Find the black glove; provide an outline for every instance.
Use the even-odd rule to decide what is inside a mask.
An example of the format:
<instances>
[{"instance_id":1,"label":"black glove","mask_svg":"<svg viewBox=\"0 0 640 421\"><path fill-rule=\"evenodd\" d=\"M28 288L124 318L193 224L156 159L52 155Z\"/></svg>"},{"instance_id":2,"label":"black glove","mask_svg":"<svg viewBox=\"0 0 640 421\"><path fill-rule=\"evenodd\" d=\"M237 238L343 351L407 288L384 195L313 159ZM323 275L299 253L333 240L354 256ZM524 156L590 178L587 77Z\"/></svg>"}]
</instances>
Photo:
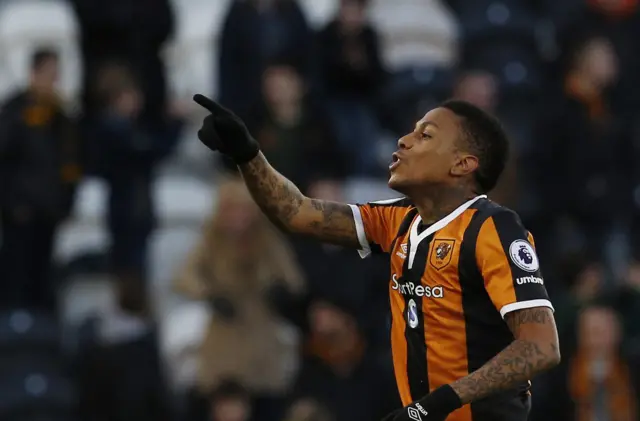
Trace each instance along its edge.
<instances>
[{"instance_id":1,"label":"black glove","mask_svg":"<svg viewBox=\"0 0 640 421\"><path fill-rule=\"evenodd\" d=\"M403 411L405 410L404 408L400 408L386 415L382 420L383 421L394 421L395 417Z\"/></svg>"},{"instance_id":2,"label":"black glove","mask_svg":"<svg viewBox=\"0 0 640 421\"><path fill-rule=\"evenodd\" d=\"M415 401L396 413L389 414L383 421L445 421L449 414L462 406L460 399L456 393L448 384L435 390L421 399ZM391 418L390 419L390 415L395 415Z\"/></svg>"},{"instance_id":3,"label":"black glove","mask_svg":"<svg viewBox=\"0 0 640 421\"><path fill-rule=\"evenodd\" d=\"M224 297L219 296L211 298L210 303L212 308L218 316L224 320L229 321L233 320L236 316L237 313L235 307L231 301Z\"/></svg>"},{"instance_id":4,"label":"black glove","mask_svg":"<svg viewBox=\"0 0 640 421\"><path fill-rule=\"evenodd\" d=\"M251 135L243 121L231 111L214 101L202 95L198 94L192 98L195 102L208 110L211 114L204 119L202 126L198 132L198 137L203 144L213 151L217 151L229 157L237 164L242 164L251 160L257 156L260 150L258 143Z\"/></svg>"}]
</instances>

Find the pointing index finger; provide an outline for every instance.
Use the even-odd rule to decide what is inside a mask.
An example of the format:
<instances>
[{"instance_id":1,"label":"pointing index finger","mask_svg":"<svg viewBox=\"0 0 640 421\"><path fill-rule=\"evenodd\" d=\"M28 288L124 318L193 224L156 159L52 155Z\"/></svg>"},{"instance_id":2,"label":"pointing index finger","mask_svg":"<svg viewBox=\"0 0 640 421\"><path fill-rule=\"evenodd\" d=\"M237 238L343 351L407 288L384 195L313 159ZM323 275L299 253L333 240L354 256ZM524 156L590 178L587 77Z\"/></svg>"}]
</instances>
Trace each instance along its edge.
<instances>
[{"instance_id":1,"label":"pointing index finger","mask_svg":"<svg viewBox=\"0 0 640 421\"><path fill-rule=\"evenodd\" d=\"M212 113L221 112L226 112L226 109L216 102L209 98L205 96L200 94L196 94L193 98L194 102L206 109Z\"/></svg>"}]
</instances>

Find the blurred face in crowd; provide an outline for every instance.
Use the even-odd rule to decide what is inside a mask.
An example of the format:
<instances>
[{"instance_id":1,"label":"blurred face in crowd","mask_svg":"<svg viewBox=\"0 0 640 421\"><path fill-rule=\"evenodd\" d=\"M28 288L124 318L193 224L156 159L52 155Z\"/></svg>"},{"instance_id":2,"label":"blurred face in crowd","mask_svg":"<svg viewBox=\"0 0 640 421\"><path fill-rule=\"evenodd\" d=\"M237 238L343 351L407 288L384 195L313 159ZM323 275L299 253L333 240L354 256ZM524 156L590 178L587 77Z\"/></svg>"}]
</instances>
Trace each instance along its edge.
<instances>
[{"instance_id":1,"label":"blurred face in crowd","mask_svg":"<svg viewBox=\"0 0 640 421\"><path fill-rule=\"evenodd\" d=\"M222 183L219 187L218 193L217 216L218 224L216 228L222 234L230 238L243 238L252 232L260 220L260 215L258 207L252 199L242 180L229 180Z\"/></svg>"},{"instance_id":2,"label":"blurred face in crowd","mask_svg":"<svg viewBox=\"0 0 640 421\"><path fill-rule=\"evenodd\" d=\"M573 294L576 299L581 302L587 301L595 297L600 292L603 281L603 270L600 264L596 263L592 263L585 267L577 276L573 289Z\"/></svg>"},{"instance_id":3,"label":"blurred face in crowd","mask_svg":"<svg viewBox=\"0 0 640 421\"><path fill-rule=\"evenodd\" d=\"M603 356L610 355L617 352L620 341L620 325L616 314L610 309L602 307L591 307L582 311L579 318L579 341L580 347L590 355L599 356Z\"/></svg>"},{"instance_id":4,"label":"blurred face in crowd","mask_svg":"<svg viewBox=\"0 0 640 421\"><path fill-rule=\"evenodd\" d=\"M363 1L359 0L342 0L340 6L338 16L338 20L343 29L350 31L357 31L363 28L366 23L366 9Z\"/></svg>"},{"instance_id":5,"label":"blurred face in crowd","mask_svg":"<svg viewBox=\"0 0 640 421\"><path fill-rule=\"evenodd\" d=\"M142 108L143 104L142 92L132 87L123 90L115 99L114 107L119 114L132 118L138 115Z\"/></svg>"},{"instance_id":6,"label":"blurred face in crowd","mask_svg":"<svg viewBox=\"0 0 640 421\"><path fill-rule=\"evenodd\" d=\"M473 104L487 111L493 110L496 106L497 92L497 82L494 76L489 73L483 72L473 72L463 76L460 80L455 88L453 96L457 99L463 100Z\"/></svg>"},{"instance_id":7,"label":"blurred face in crowd","mask_svg":"<svg viewBox=\"0 0 640 421\"><path fill-rule=\"evenodd\" d=\"M442 186L451 185L459 177L470 175L478 166L478 159L464 151L461 145L462 136L459 117L449 110L444 108L437 108L428 112L416 125L414 131L401 138L398 142L398 149L393 155L390 167L390 178L388 184L390 188L410 196L412 192L421 191L431 186Z\"/></svg>"},{"instance_id":8,"label":"blurred face in crowd","mask_svg":"<svg viewBox=\"0 0 640 421\"><path fill-rule=\"evenodd\" d=\"M241 397L226 397L217 400L212 404L211 413L211 421L248 421L250 418L250 414L251 410L249 402L245 399Z\"/></svg>"},{"instance_id":9,"label":"blurred face in crowd","mask_svg":"<svg viewBox=\"0 0 640 421\"><path fill-rule=\"evenodd\" d=\"M351 317L333 305L321 301L313 304L310 310L310 322L313 333L325 338L333 338L338 340L348 334L352 322Z\"/></svg>"},{"instance_id":10,"label":"blurred face in crowd","mask_svg":"<svg viewBox=\"0 0 640 421\"><path fill-rule=\"evenodd\" d=\"M320 405L312 400L308 399L302 399L297 401L291 406L287 412L284 421L331 421L331 418L328 416Z\"/></svg>"},{"instance_id":11,"label":"blurred face in crowd","mask_svg":"<svg viewBox=\"0 0 640 421\"><path fill-rule=\"evenodd\" d=\"M59 78L59 61L57 57L48 57L36 66L33 70L31 76L31 87L36 91L43 94L51 94L55 93L56 88Z\"/></svg>"},{"instance_id":12,"label":"blurred face in crowd","mask_svg":"<svg viewBox=\"0 0 640 421\"><path fill-rule=\"evenodd\" d=\"M618 60L614 49L610 41L605 38L595 38L588 42L579 53L576 60L576 65L578 74L589 79L594 84L600 88L604 88L612 84L616 79L618 75Z\"/></svg>"},{"instance_id":13,"label":"blurred face in crowd","mask_svg":"<svg viewBox=\"0 0 640 421\"><path fill-rule=\"evenodd\" d=\"M275 108L299 104L304 94L304 89L302 80L300 76L294 68L287 66L274 66L265 70L263 77L263 94L268 105Z\"/></svg>"}]
</instances>

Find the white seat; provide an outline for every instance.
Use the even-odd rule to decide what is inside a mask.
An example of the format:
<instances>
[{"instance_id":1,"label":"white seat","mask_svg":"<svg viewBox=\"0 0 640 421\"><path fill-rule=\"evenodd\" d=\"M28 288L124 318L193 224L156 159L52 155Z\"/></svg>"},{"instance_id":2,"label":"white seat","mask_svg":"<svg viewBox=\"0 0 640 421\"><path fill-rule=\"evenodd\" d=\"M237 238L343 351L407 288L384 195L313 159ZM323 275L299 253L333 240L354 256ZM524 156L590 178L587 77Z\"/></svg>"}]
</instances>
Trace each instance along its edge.
<instances>
[{"instance_id":1,"label":"white seat","mask_svg":"<svg viewBox=\"0 0 640 421\"><path fill-rule=\"evenodd\" d=\"M176 95L185 98L189 97L196 92L201 92L215 96L216 87L214 83L217 77L218 37L231 0L206 1L202 0L177 0L174 7L177 18L177 33L167 51L167 66L170 82Z\"/></svg>"},{"instance_id":2,"label":"white seat","mask_svg":"<svg viewBox=\"0 0 640 421\"><path fill-rule=\"evenodd\" d=\"M372 19L381 36L383 56L388 66L395 70L405 66L418 65L445 65L452 64L457 54L457 41L458 31L457 22L451 12L444 6L440 0L402 0L402 7L397 7L396 2L385 0L373 0L371 4Z\"/></svg>"},{"instance_id":3,"label":"white seat","mask_svg":"<svg viewBox=\"0 0 640 421\"><path fill-rule=\"evenodd\" d=\"M309 23L313 28L318 29L322 27L330 21L335 15L338 5L338 0L299 0L300 4L304 11Z\"/></svg>"},{"instance_id":4,"label":"white seat","mask_svg":"<svg viewBox=\"0 0 640 421\"><path fill-rule=\"evenodd\" d=\"M81 80L81 66L80 55L77 43L78 27L73 11L66 2L55 0L23 0L9 3L0 9L0 48L3 79L0 94L6 94L17 86L24 85L28 79L31 55L36 48L44 46L56 49L60 53L62 71L60 85L62 95L68 100L74 99L78 93Z\"/></svg>"},{"instance_id":5,"label":"white seat","mask_svg":"<svg viewBox=\"0 0 640 421\"><path fill-rule=\"evenodd\" d=\"M108 189L103 181L96 179L87 179L80 185L76 200L73 218L64 225L58 237L56 248L57 255L64 259L84 250L104 247L108 241L103 215L106 209ZM196 230L209 214L213 204L213 190L210 186L192 179L162 177L155 184L154 194L157 210L160 229L164 227L189 227Z\"/></svg>"}]
</instances>

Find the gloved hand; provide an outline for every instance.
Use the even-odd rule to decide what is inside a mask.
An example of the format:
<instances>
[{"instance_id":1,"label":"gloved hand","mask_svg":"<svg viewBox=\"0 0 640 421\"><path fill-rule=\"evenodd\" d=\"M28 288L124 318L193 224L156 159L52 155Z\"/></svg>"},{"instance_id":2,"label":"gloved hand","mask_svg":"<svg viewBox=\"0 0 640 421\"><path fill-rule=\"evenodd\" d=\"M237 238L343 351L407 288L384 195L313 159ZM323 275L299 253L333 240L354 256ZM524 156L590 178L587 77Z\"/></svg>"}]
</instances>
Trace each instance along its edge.
<instances>
[{"instance_id":1,"label":"gloved hand","mask_svg":"<svg viewBox=\"0 0 640 421\"><path fill-rule=\"evenodd\" d=\"M196 103L208 110L211 114L204 119L202 126L198 132L198 137L203 144L213 151L217 151L229 157L237 164L242 164L251 160L257 156L260 150L258 143L251 135L243 121L231 111L214 101L202 95L198 94L192 98Z\"/></svg>"},{"instance_id":2,"label":"gloved hand","mask_svg":"<svg viewBox=\"0 0 640 421\"><path fill-rule=\"evenodd\" d=\"M383 421L445 421L449 414L462 406L460 399L456 393L449 385L445 385L436 389L431 393L420 399L410 404L401 410L388 415Z\"/></svg>"},{"instance_id":3,"label":"gloved hand","mask_svg":"<svg viewBox=\"0 0 640 421\"><path fill-rule=\"evenodd\" d=\"M385 416L382 420L383 421L394 421L395 417L403 411L406 409L404 408L399 408L401 409L397 409L390 413Z\"/></svg>"}]
</instances>

